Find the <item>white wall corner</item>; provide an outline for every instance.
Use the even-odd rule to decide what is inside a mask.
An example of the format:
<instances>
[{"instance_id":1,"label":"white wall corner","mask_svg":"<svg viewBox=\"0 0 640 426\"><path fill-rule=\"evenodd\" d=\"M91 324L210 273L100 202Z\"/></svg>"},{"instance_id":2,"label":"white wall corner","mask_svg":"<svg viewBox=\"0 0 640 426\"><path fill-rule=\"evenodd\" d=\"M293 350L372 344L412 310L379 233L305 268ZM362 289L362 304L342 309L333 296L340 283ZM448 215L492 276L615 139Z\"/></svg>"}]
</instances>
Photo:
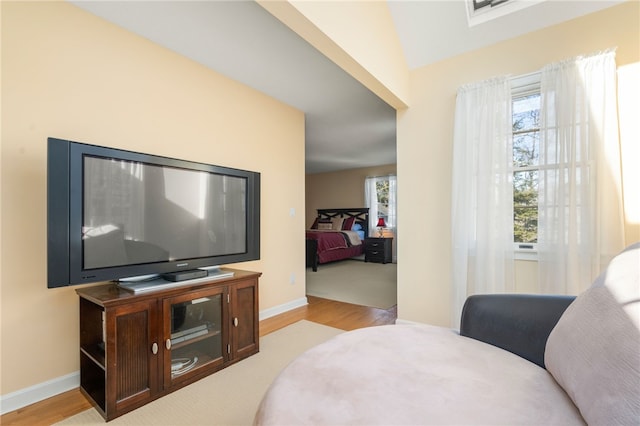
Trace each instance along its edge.
<instances>
[{"instance_id":1,"label":"white wall corner","mask_svg":"<svg viewBox=\"0 0 640 426\"><path fill-rule=\"evenodd\" d=\"M306 306L308 303L306 296L271 308L259 311L259 319L260 321L283 313L300 307Z\"/></svg>"},{"instance_id":2,"label":"white wall corner","mask_svg":"<svg viewBox=\"0 0 640 426\"><path fill-rule=\"evenodd\" d=\"M67 375L63 376L26 388L4 395L0 396L0 416L59 394L80 387L80 372L76 371Z\"/></svg>"},{"instance_id":3,"label":"white wall corner","mask_svg":"<svg viewBox=\"0 0 640 426\"><path fill-rule=\"evenodd\" d=\"M395 322L396 325L429 325L429 324L418 322L407 320L399 319L398 317ZM459 334L459 329L449 328L453 333Z\"/></svg>"},{"instance_id":4,"label":"white wall corner","mask_svg":"<svg viewBox=\"0 0 640 426\"><path fill-rule=\"evenodd\" d=\"M424 323L422 323L398 318L395 320L395 324L412 325L424 325Z\"/></svg>"}]
</instances>

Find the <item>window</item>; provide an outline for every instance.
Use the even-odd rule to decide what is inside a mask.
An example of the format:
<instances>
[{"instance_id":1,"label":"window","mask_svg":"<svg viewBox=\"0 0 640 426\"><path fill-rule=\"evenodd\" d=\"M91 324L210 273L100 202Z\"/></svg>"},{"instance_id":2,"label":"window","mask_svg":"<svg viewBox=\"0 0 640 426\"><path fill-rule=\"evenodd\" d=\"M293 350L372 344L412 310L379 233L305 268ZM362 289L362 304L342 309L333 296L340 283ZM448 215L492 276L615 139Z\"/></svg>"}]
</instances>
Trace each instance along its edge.
<instances>
[{"instance_id":1,"label":"window","mask_svg":"<svg viewBox=\"0 0 640 426\"><path fill-rule=\"evenodd\" d=\"M375 183L376 187L377 209L379 219L380 217L384 218L386 223L389 223L389 180L377 180Z\"/></svg>"},{"instance_id":2,"label":"window","mask_svg":"<svg viewBox=\"0 0 640 426\"><path fill-rule=\"evenodd\" d=\"M386 229L390 229L393 231L396 225L396 176L390 174L389 176L369 177L365 178L365 206L369 208L369 223L370 235L375 230L378 222L378 218L385 218Z\"/></svg>"},{"instance_id":3,"label":"window","mask_svg":"<svg viewBox=\"0 0 640 426\"><path fill-rule=\"evenodd\" d=\"M514 241L517 250L530 250L535 249L538 233L538 192L540 125L540 93L539 76L531 76L522 80L514 82L512 93L512 139L513 161L513 207L514 229Z\"/></svg>"},{"instance_id":4,"label":"window","mask_svg":"<svg viewBox=\"0 0 640 426\"><path fill-rule=\"evenodd\" d=\"M466 0L467 16L469 28L489 21L521 10L534 5L545 0L528 0L524 1L504 0Z\"/></svg>"}]
</instances>

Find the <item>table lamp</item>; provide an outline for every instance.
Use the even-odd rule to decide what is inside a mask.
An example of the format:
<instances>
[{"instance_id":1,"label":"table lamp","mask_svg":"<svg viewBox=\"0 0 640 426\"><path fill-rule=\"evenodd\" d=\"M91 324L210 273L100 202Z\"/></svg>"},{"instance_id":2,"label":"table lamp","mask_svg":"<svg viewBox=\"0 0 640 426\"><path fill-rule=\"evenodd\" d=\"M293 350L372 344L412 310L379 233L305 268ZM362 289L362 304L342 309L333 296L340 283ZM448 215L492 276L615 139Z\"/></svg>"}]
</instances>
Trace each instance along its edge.
<instances>
[{"instance_id":1,"label":"table lamp","mask_svg":"<svg viewBox=\"0 0 640 426\"><path fill-rule=\"evenodd\" d=\"M382 238L383 236L383 228L387 227L386 226L386 224L384 218L380 217L381 218L378 218L377 226L379 231L379 237Z\"/></svg>"}]
</instances>

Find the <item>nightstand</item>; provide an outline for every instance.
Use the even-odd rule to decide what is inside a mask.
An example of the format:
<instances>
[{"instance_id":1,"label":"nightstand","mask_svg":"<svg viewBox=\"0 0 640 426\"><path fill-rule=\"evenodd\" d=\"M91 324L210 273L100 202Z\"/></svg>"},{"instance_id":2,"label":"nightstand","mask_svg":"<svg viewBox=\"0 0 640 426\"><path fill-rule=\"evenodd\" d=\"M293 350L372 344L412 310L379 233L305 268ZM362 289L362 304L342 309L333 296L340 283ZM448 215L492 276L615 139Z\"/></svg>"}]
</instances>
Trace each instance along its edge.
<instances>
[{"instance_id":1,"label":"nightstand","mask_svg":"<svg viewBox=\"0 0 640 426\"><path fill-rule=\"evenodd\" d=\"M383 263L384 264L392 262L392 242L393 238L366 238L364 242L365 262Z\"/></svg>"}]
</instances>

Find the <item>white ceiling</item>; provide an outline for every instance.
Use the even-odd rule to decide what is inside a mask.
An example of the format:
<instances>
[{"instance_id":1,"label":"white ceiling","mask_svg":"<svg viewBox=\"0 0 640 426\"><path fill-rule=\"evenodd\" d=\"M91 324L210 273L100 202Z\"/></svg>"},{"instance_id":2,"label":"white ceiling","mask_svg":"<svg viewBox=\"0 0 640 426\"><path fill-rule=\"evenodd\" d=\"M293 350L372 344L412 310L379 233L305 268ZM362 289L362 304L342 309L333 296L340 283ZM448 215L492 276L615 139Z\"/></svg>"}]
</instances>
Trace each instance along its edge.
<instances>
[{"instance_id":1,"label":"white ceiling","mask_svg":"<svg viewBox=\"0 0 640 426\"><path fill-rule=\"evenodd\" d=\"M86 1L74 0L73 4L227 76L305 112L306 173L316 173L396 163L396 136L395 111L253 1ZM427 0L419 1L389 0L388 4L401 41L408 66L412 69L611 6L625 0L596 1L592 0L511 0L536 2L525 9L470 27L463 0Z\"/></svg>"},{"instance_id":2,"label":"white ceiling","mask_svg":"<svg viewBox=\"0 0 640 426\"><path fill-rule=\"evenodd\" d=\"M512 0L496 7L494 11L495 19L488 19L481 23L469 27L465 0L425 0L419 1L389 0L388 3L410 70L460 54L490 45L594 12L623 2L624 0ZM511 6L516 10L509 14L501 15L501 10L509 10ZM517 8L518 3L527 6Z\"/></svg>"}]
</instances>

